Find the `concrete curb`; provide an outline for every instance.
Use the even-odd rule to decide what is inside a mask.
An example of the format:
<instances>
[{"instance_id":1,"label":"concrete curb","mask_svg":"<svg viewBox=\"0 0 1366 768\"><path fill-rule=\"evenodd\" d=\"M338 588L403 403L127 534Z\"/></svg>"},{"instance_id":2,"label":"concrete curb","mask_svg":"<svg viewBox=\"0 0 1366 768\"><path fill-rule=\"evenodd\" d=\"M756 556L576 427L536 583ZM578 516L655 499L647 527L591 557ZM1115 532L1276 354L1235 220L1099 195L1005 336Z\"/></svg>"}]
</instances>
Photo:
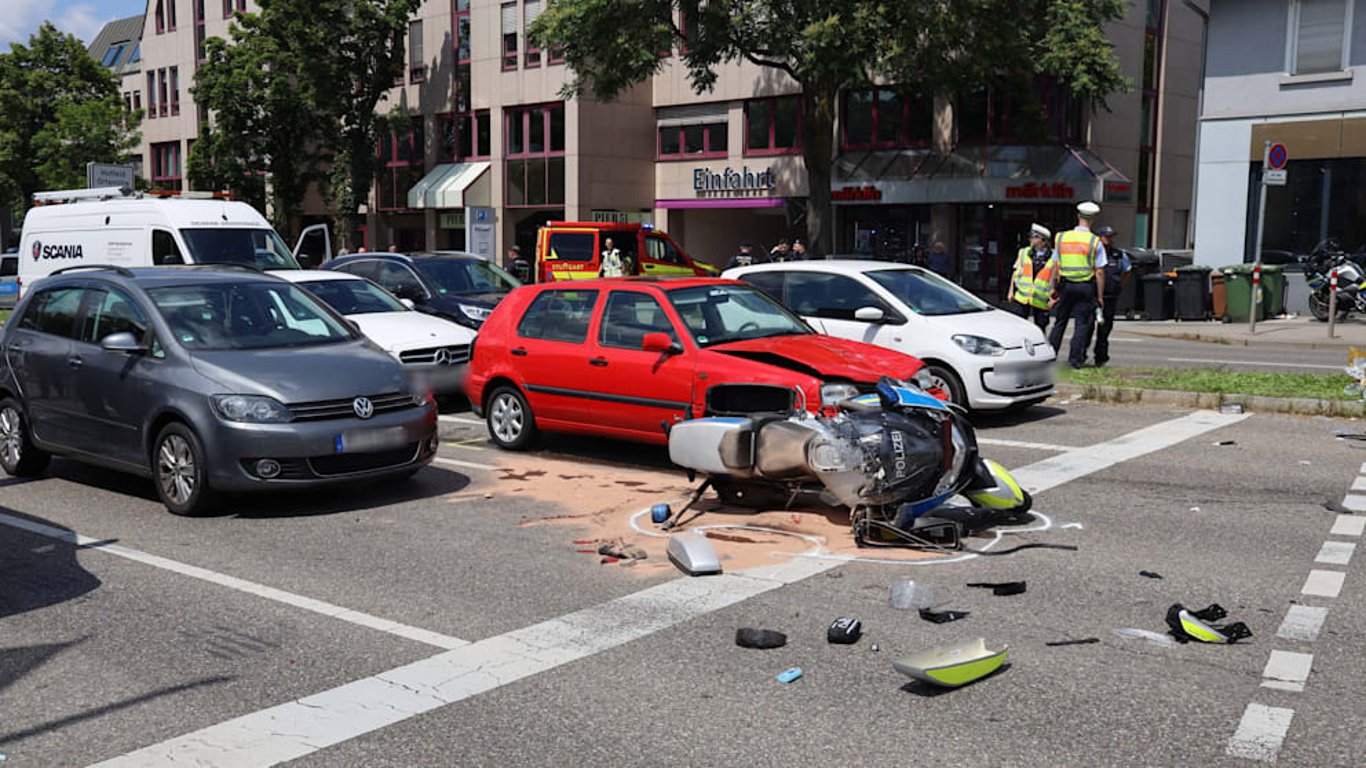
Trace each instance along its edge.
<instances>
[{"instance_id":1,"label":"concrete curb","mask_svg":"<svg viewBox=\"0 0 1366 768\"><path fill-rule=\"evenodd\" d=\"M1057 383L1057 397L1070 398L1117 404L1144 404L1216 409L1226 404L1241 404L1247 411L1334 416L1366 416L1366 403L1360 400L1352 401L1322 400L1314 398L1277 398L1225 393L1199 393L1112 386L1084 385Z\"/></svg>"},{"instance_id":2,"label":"concrete curb","mask_svg":"<svg viewBox=\"0 0 1366 768\"><path fill-rule=\"evenodd\" d=\"M1208 343L1226 346L1261 347L1287 349L1332 350L1345 350L1361 345L1349 341L1338 339L1315 342L1307 341L1302 342L1235 338L1209 333L1201 333L1197 331L1170 333L1147 332L1131 329L1128 333L1149 338ZM1122 326L1116 325L1116 330L1124 330Z\"/></svg>"}]
</instances>

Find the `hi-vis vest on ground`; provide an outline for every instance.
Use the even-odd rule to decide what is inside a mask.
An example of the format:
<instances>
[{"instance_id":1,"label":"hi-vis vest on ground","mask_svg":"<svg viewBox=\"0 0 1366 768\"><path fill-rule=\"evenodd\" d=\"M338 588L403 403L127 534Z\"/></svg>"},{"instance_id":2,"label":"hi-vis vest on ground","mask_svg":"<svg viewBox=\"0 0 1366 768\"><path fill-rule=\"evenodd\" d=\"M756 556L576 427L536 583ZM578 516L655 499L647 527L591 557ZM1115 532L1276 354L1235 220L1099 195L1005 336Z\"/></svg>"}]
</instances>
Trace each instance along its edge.
<instances>
[{"instance_id":1,"label":"hi-vis vest on ground","mask_svg":"<svg viewBox=\"0 0 1366 768\"><path fill-rule=\"evenodd\" d=\"M1051 258L1035 276L1032 255L1032 247L1027 246L1019 250L1014 271L1014 301L1041 309L1048 309L1051 292L1051 280L1053 265Z\"/></svg>"},{"instance_id":2,"label":"hi-vis vest on ground","mask_svg":"<svg viewBox=\"0 0 1366 768\"><path fill-rule=\"evenodd\" d=\"M1086 282L1094 278L1096 254L1100 241L1098 237L1088 231L1074 229L1060 233L1055 239L1055 246L1059 256L1059 275L1062 279L1074 282Z\"/></svg>"}]
</instances>

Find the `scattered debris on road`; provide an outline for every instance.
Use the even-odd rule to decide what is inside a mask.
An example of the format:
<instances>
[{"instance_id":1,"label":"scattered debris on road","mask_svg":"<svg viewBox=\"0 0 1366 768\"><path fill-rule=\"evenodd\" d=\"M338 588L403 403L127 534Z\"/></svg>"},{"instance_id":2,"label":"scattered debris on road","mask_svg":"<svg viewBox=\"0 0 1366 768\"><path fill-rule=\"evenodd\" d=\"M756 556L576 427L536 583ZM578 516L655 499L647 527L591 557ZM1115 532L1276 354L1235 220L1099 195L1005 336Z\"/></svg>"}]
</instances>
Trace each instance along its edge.
<instances>
[{"instance_id":1,"label":"scattered debris on road","mask_svg":"<svg viewBox=\"0 0 1366 768\"><path fill-rule=\"evenodd\" d=\"M799 667L793 667L779 674L776 678L778 682L785 683L790 683L802 677L803 675L803 670Z\"/></svg>"},{"instance_id":2,"label":"scattered debris on road","mask_svg":"<svg viewBox=\"0 0 1366 768\"><path fill-rule=\"evenodd\" d=\"M1163 634L1150 630L1138 628L1118 628L1113 631L1117 636L1129 639L1140 639L1158 645L1166 647L1175 647L1177 643L1170 635Z\"/></svg>"},{"instance_id":3,"label":"scattered debris on road","mask_svg":"<svg viewBox=\"0 0 1366 768\"><path fill-rule=\"evenodd\" d=\"M862 632L861 621L855 618L841 617L835 620L827 630L827 639L829 643L846 645L855 643L860 639Z\"/></svg>"},{"instance_id":4,"label":"scattered debris on road","mask_svg":"<svg viewBox=\"0 0 1366 768\"><path fill-rule=\"evenodd\" d=\"M1157 579L1159 580L1164 578L1161 574L1151 571L1143 570L1139 572L1140 576L1152 579Z\"/></svg>"},{"instance_id":5,"label":"scattered debris on road","mask_svg":"<svg viewBox=\"0 0 1366 768\"><path fill-rule=\"evenodd\" d=\"M933 608L936 601L933 591L928 587L913 580L904 579L893 582L889 589L889 601L892 607L902 610L919 610Z\"/></svg>"},{"instance_id":6,"label":"scattered debris on road","mask_svg":"<svg viewBox=\"0 0 1366 768\"><path fill-rule=\"evenodd\" d=\"M927 621L938 624L947 623L961 619L970 615L969 611L959 611L949 610L937 612L923 608L919 610L920 618Z\"/></svg>"},{"instance_id":7,"label":"scattered debris on road","mask_svg":"<svg viewBox=\"0 0 1366 768\"><path fill-rule=\"evenodd\" d=\"M969 587L980 588L988 588L992 590L993 595L1000 596L1006 596L1024 593L1027 589L1026 581L1019 581L992 583L984 582L976 582L965 584Z\"/></svg>"},{"instance_id":8,"label":"scattered debris on road","mask_svg":"<svg viewBox=\"0 0 1366 768\"><path fill-rule=\"evenodd\" d=\"M1099 638L1095 637L1090 637L1081 639L1054 641L1044 642L1047 647L1057 647L1075 645L1094 644L1099 643Z\"/></svg>"},{"instance_id":9,"label":"scattered debris on road","mask_svg":"<svg viewBox=\"0 0 1366 768\"><path fill-rule=\"evenodd\" d=\"M783 633L774 630L746 627L736 629L735 641L736 645L747 648L758 649L770 649L779 648L785 645L788 637Z\"/></svg>"},{"instance_id":10,"label":"scattered debris on road","mask_svg":"<svg viewBox=\"0 0 1366 768\"><path fill-rule=\"evenodd\" d=\"M1000 669L1007 657L1008 646L1004 646L998 651L989 650L983 637L928 649L894 661L893 666L899 672L915 679L941 687L956 688L982 678Z\"/></svg>"},{"instance_id":11,"label":"scattered debris on road","mask_svg":"<svg viewBox=\"0 0 1366 768\"><path fill-rule=\"evenodd\" d=\"M1178 603L1169 607L1166 618L1172 637L1178 642L1183 643L1191 641L1220 644L1233 644L1239 640L1252 637L1252 633L1243 622L1233 622L1222 626L1212 623L1227 617L1227 612L1221 605L1213 604L1198 611L1190 611Z\"/></svg>"}]
</instances>

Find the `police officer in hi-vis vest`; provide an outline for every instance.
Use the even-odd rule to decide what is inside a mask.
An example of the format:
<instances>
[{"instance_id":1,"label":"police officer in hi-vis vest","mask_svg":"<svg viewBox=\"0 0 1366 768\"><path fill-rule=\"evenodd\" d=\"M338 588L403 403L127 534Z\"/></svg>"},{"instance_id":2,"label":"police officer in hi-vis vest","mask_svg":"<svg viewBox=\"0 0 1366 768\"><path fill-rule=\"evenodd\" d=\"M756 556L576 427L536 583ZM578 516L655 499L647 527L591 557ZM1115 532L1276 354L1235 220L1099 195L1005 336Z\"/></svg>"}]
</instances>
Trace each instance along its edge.
<instances>
[{"instance_id":1,"label":"police officer in hi-vis vest","mask_svg":"<svg viewBox=\"0 0 1366 768\"><path fill-rule=\"evenodd\" d=\"M1097 309L1103 305L1106 253L1104 245L1090 229L1092 222L1101 210L1097 204L1088 201L1077 205L1078 224L1076 228L1062 232L1056 236L1053 261L1056 271L1051 277L1053 299L1057 307L1057 315L1049 340L1055 351L1059 353L1069 318L1076 321L1070 347L1069 363L1073 369L1080 369L1085 362L1092 337Z\"/></svg>"},{"instance_id":2,"label":"police officer in hi-vis vest","mask_svg":"<svg viewBox=\"0 0 1366 768\"><path fill-rule=\"evenodd\" d=\"M1007 297L1013 311L1024 319L1032 319L1042 332L1047 330L1052 289L1051 276L1055 270L1053 264L1053 252L1049 245L1052 235L1046 227L1036 223L1031 226L1028 245L1019 249Z\"/></svg>"}]
</instances>

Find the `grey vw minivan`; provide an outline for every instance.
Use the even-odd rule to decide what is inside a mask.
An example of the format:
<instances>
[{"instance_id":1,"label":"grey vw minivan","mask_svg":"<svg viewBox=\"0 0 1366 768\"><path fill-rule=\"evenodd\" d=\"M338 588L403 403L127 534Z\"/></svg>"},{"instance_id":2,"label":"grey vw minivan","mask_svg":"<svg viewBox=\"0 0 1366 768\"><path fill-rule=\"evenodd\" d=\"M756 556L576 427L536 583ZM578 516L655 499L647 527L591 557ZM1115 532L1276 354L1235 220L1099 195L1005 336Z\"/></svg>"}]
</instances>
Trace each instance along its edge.
<instances>
[{"instance_id":1,"label":"grey vw minivan","mask_svg":"<svg viewBox=\"0 0 1366 768\"><path fill-rule=\"evenodd\" d=\"M0 334L0 465L11 476L40 474L53 454L151 477L165 506L175 514L205 513L216 507L223 493L312 486L363 479L411 475L430 462L438 446L436 408L430 393L412 391L398 362L369 342L338 315L289 282L247 269L74 267L33 283Z\"/></svg>"}]
</instances>

